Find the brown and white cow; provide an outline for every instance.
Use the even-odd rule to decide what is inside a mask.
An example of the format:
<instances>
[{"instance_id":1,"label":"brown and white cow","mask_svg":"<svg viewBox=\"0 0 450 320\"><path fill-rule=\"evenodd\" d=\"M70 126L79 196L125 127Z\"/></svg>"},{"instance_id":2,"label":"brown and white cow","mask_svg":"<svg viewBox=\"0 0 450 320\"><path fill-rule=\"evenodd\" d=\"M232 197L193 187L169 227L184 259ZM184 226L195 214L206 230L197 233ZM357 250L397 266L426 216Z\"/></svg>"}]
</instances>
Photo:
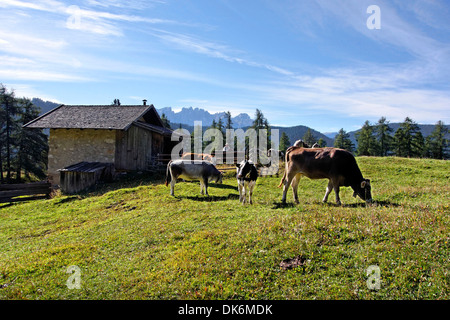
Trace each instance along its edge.
<instances>
[{"instance_id":1,"label":"brown and white cow","mask_svg":"<svg viewBox=\"0 0 450 320\"><path fill-rule=\"evenodd\" d=\"M208 161L216 165L216 158L214 157L210 154L188 153L183 153L181 157L182 160L200 161L203 160Z\"/></svg>"},{"instance_id":2,"label":"brown and white cow","mask_svg":"<svg viewBox=\"0 0 450 320\"><path fill-rule=\"evenodd\" d=\"M300 139L296 141L295 142L293 145L293 147L299 147L310 148L310 147L306 142L301 139Z\"/></svg>"},{"instance_id":3,"label":"brown and white cow","mask_svg":"<svg viewBox=\"0 0 450 320\"><path fill-rule=\"evenodd\" d=\"M170 182L171 189L170 194L174 197L174 187L178 178L181 178L187 180L200 180L201 194L205 194L208 195L208 184L210 181L214 181L217 183L222 183L222 179L223 175L213 164L207 161L202 161L198 163L188 160L173 160L168 163L166 173L166 180L165 185L167 186Z\"/></svg>"},{"instance_id":4,"label":"brown and white cow","mask_svg":"<svg viewBox=\"0 0 450 320\"><path fill-rule=\"evenodd\" d=\"M284 183L282 202L286 203L286 194L291 183L295 202L299 203L297 191L300 178L303 175L311 179L330 179L322 202L326 202L332 189L334 189L336 197L336 203L340 206L339 190L340 186L350 186L354 191L353 197L358 196L367 202L372 201L370 180L364 179L353 155L349 152L345 150L336 148L313 148L291 147L286 154L286 165L285 172L279 186L280 188Z\"/></svg>"}]
</instances>

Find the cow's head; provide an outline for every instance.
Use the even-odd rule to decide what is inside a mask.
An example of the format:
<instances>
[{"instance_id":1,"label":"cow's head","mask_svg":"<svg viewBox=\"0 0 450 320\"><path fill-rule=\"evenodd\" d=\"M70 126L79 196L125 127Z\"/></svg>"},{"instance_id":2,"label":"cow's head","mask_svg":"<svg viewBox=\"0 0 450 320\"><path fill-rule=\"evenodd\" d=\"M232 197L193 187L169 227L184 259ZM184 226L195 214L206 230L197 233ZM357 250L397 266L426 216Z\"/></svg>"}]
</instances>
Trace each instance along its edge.
<instances>
[{"instance_id":1,"label":"cow's head","mask_svg":"<svg viewBox=\"0 0 450 320\"><path fill-rule=\"evenodd\" d=\"M215 184L216 183L222 184L222 181L224 173L223 171L218 171L219 173L217 177L216 178Z\"/></svg>"},{"instance_id":2,"label":"cow's head","mask_svg":"<svg viewBox=\"0 0 450 320\"><path fill-rule=\"evenodd\" d=\"M361 199L366 201L367 202L372 202L371 188L370 181L369 179L365 179L361 181L360 185L359 185L355 188L354 189L354 193L353 195L354 197L359 196Z\"/></svg>"},{"instance_id":3,"label":"cow's head","mask_svg":"<svg viewBox=\"0 0 450 320\"><path fill-rule=\"evenodd\" d=\"M249 173L250 174L253 163L248 160L245 160L240 163L241 164L236 164L237 170L237 179L241 179L246 177Z\"/></svg>"}]
</instances>

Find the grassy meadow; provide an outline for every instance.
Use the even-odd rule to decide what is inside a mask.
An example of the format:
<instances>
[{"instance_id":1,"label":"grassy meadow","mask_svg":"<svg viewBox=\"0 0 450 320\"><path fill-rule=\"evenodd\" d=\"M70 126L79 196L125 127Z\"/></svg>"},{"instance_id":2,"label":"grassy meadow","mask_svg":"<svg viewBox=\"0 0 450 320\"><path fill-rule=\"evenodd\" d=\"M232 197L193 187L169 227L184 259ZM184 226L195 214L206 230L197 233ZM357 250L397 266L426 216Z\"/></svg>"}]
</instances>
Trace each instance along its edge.
<instances>
[{"instance_id":1,"label":"grassy meadow","mask_svg":"<svg viewBox=\"0 0 450 320\"><path fill-rule=\"evenodd\" d=\"M295 206L290 189L286 205L281 204L282 189L277 188L283 169L278 177L259 177L255 190L253 206L239 204L237 186L233 171L229 172L221 185L210 184L209 197L200 195L200 187L198 182L180 182L175 185L175 198L169 195L170 188L164 185L162 176L139 175L103 186L92 192L72 196L57 195L53 199L11 204L0 204L0 299L335 299L450 299L450 162L424 159L358 157L357 161L365 178L371 179L374 204L368 205L358 198L353 198L351 188L341 188L342 207L334 205L334 193L330 194L328 205L321 203L328 180L302 179L299 186L300 204ZM372 265L380 269L380 288L369 289L367 270ZM303 264L286 271L279 266L284 259L299 257ZM80 289L69 288L75 274L80 280ZM66 273L69 266L78 266L78 274Z\"/></svg>"}]
</instances>

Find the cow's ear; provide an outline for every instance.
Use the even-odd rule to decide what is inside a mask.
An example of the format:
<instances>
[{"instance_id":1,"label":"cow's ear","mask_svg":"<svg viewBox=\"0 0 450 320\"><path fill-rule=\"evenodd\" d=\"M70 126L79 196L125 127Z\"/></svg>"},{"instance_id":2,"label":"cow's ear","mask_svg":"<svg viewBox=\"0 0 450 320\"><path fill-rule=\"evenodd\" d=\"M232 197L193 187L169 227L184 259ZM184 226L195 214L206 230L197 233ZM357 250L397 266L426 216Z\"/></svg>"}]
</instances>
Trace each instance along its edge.
<instances>
[{"instance_id":1,"label":"cow's ear","mask_svg":"<svg viewBox=\"0 0 450 320\"><path fill-rule=\"evenodd\" d=\"M240 164L236 163L235 165L236 167L240 167Z\"/></svg>"},{"instance_id":2,"label":"cow's ear","mask_svg":"<svg viewBox=\"0 0 450 320\"><path fill-rule=\"evenodd\" d=\"M365 188L366 182L368 181L364 180L361 182L361 188Z\"/></svg>"}]
</instances>

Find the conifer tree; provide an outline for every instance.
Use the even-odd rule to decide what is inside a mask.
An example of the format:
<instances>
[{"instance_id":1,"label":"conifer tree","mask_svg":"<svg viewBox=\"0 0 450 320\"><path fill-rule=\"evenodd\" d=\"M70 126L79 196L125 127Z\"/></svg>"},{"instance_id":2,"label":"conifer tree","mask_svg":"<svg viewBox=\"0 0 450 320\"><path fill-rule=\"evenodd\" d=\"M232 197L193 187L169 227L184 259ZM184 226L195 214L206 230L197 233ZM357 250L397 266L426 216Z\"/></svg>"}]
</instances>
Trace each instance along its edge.
<instances>
[{"instance_id":1,"label":"conifer tree","mask_svg":"<svg viewBox=\"0 0 450 320\"><path fill-rule=\"evenodd\" d=\"M280 138L280 142L279 149L281 152L285 153L287 149L290 145L290 143L288 135L284 132L283 131Z\"/></svg>"},{"instance_id":2,"label":"conifer tree","mask_svg":"<svg viewBox=\"0 0 450 320\"><path fill-rule=\"evenodd\" d=\"M410 117L406 117L403 123L400 124L400 128L396 132L394 136L394 143L395 147L396 155L402 157L408 157L421 156L420 151L423 147L424 142L422 134L417 134L421 131L419 127Z\"/></svg>"},{"instance_id":3,"label":"conifer tree","mask_svg":"<svg viewBox=\"0 0 450 320\"><path fill-rule=\"evenodd\" d=\"M387 156L388 152L391 148L393 140L393 138L390 134L393 130L389 127L389 123L386 119L385 117L381 117L378 121L379 122L375 125L374 132L377 140L378 146L378 150L377 155L382 156Z\"/></svg>"},{"instance_id":4,"label":"conifer tree","mask_svg":"<svg viewBox=\"0 0 450 320\"><path fill-rule=\"evenodd\" d=\"M350 139L350 135L342 128L341 128L335 138L334 145L334 147L344 149L350 152L353 152L354 146L351 140Z\"/></svg>"},{"instance_id":5,"label":"conifer tree","mask_svg":"<svg viewBox=\"0 0 450 320\"><path fill-rule=\"evenodd\" d=\"M446 153L448 146L448 140L445 138L447 133L449 132L442 121L438 121L435 126L435 128L431 135L427 137L426 142L427 150L430 157L437 159L446 159L448 155Z\"/></svg>"},{"instance_id":6,"label":"conifer tree","mask_svg":"<svg viewBox=\"0 0 450 320\"><path fill-rule=\"evenodd\" d=\"M21 173L23 171L28 179L30 178L30 174L34 174L37 178L42 179L46 176L48 148L48 138L41 129L23 128L22 126L39 116L40 109L37 107L28 99L17 99L19 110L18 123L21 129L17 131L16 135L17 147L15 161L16 181L21 182Z\"/></svg>"},{"instance_id":7,"label":"conifer tree","mask_svg":"<svg viewBox=\"0 0 450 320\"><path fill-rule=\"evenodd\" d=\"M312 132L310 128L308 128L306 132L302 138L309 146L311 146L316 142L316 138L312 133Z\"/></svg>"},{"instance_id":8,"label":"conifer tree","mask_svg":"<svg viewBox=\"0 0 450 320\"><path fill-rule=\"evenodd\" d=\"M376 140L373 134L374 130L367 119L364 124L360 131L356 133L356 137L358 145L356 152L360 156L364 155L365 156L372 156L376 155L377 151L377 145Z\"/></svg>"}]
</instances>

